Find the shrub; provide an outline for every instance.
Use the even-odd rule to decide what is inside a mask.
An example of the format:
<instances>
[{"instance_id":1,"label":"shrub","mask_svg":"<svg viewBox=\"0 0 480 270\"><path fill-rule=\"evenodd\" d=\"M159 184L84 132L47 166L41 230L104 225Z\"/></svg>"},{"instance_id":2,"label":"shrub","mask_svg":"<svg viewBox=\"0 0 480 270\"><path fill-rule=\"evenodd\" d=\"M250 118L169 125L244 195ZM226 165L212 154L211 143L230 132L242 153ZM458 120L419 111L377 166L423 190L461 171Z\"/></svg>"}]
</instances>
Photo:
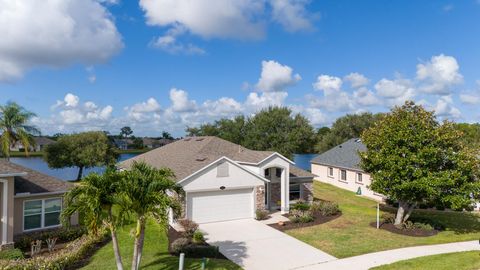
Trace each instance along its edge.
<instances>
[{"instance_id":1,"label":"shrub","mask_svg":"<svg viewBox=\"0 0 480 270\"><path fill-rule=\"evenodd\" d=\"M182 252L186 246L188 246L190 243L189 239L185 238L177 238L171 245L171 249L173 253L178 254Z\"/></svg>"},{"instance_id":2,"label":"shrub","mask_svg":"<svg viewBox=\"0 0 480 270\"><path fill-rule=\"evenodd\" d=\"M20 249L16 248L12 249L8 249L0 251L0 259L3 260L16 260L25 258L23 253Z\"/></svg>"},{"instance_id":3,"label":"shrub","mask_svg":"<svg viewBox=\"0 0 480 270\"><path fill-rule=\"evenodd\" d=\"M266 210L258 209L258 211L257 209L255 213L256 215L256 220L264 220L268 218L269 214L270 213Z\"/></svg>"},{"instance_id":4,"label":"shrub","mask_svg":"<svg viewBox=\"0 0 480 270\"><path fill-rule=\"evenodd\" d=\"M0 260L0 269L5 270L58 270L69 269L85 256L94 246L101 242L105 241L109 233L104 232L97 236L91 235L84 235L68 244L65 248L58 251L59 252L51 253L46 256L39 256L32 258L20 260Z\"/></svg>"},{"instance_id":5,"label":"shrub","mask_svg":"<svg viewBox=\"0 0 480 270\"><path fill-rule=\"evenodd\" d=\"M63 227L56 229L43 231L39 231L31 232L20 235L14 237L15 247L25 251L29 250L31 242L35 240L42 240L43 243L49 238L57 238L59 242L69 242L79 238L86 233L86 229L83 227L77 226L75 227Z\"/></svg>"},{"instance_id":6,"label":"shrub","mask_svg":"<svg viewBox=\"0 0 480 270\"><path fill-rule=\"evenodd\" d=\"M217 258L219 255L219 249L217 246L201 245L187 245L180 251L184 253L186 257L195 258L200 258L204 257L209 258Z\"/></svg>"},{"instance_id":7,"label":"shrub","mask_svg":"<svg viewBox=\"0 0 480 270\"><path fill-rule=\"evenodd\" d=\"M424 230L428 230L429 231L434 230L434 229L430 224L422 223L415 222L414 224L415 228Z\"/></svg>"},{"instance_id":8,"label":"shrub","mask_svg":"<svg viewBox=\"0 0 480 270\"><path fill-rule=\"evenodd\" d=\"M311 207L311 211L314 213L318 213L324 216L331 216L340 213L340 210L338 204L333 202L325 201L316 201L312 203Z\"/></svg>"},{"instance_id":9,"label":"shrub","mask_svg":"<svg viewBox=\"0 0 480 270\"><path fill-rule=\"evenodd\" d=\"M305 211L295 210L291 210L290 212L289 219L291 222L296 223L306 223L314 221L314 217L311 212L312 211Z\"/></svg>"},{"instance_id":10,"label":"shrub","mask_svg":"<svg viewBox=\"0 0 480 270\"><path fill-rule=\"evenodd\" d=\"M381 222L385 224L393 224L395 221L395 214L387 212L381 215Z\"/></svg>"},{"instance_id":11,"label":"shrub","mask_svg":"<svg viewBox=\"0 0 480 270\"><path fill-rule=\"evenodd\" d=\"M199 230L197 230L193 235L192 242L193 240L193 243L197 244L201 244L205 242L204 234Z\"/></svg>"},{"instance_id":12,"label":"shrub","mask_svg":"<svg viewBox=\"0 0 480 270\"><path fill-rule=\"evenodd\" d=\"M199 225L195 222L191 220L187 219L181 219L183 220L179 220L179 224L183 227L184 231L184 237L188 239L192 239L194 234L198 229Z\"/></svg>"},{"instance_id":13,"label":"shrub","mask_svg":"<svg viewBox=\"0 0 480 270\"><path fill-rule=\"evenodd\" d=\"M303 201L299 201L297 202L291 206L292 211L293 210L306 211L310 210L310 206L307 202Z\"/></svg>"}]
</instances>

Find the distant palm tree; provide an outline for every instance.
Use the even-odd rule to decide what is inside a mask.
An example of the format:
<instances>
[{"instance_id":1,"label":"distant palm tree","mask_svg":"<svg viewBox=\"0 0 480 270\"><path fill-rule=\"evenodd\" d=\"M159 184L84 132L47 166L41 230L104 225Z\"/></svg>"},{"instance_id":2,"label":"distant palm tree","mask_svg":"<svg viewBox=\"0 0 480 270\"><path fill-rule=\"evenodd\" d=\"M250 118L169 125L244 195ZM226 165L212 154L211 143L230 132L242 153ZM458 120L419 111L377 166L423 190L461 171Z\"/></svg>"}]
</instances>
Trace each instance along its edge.
<instances>
[{"instance_id":1,"label":"distant palm tree","mask_svg":"<svg viewBox=\"0 0 480 270\"><path fill-rule=\"evenodd\" d=\"M116 263L118 270L123 270L122 260L119 248L118 240L116 234L117 225L122 221L118 216L115 216L112 210L116 203L118 192L118 184L122 176L122 172L117 172L114 168L109 168L102 176L95 173L91 173L72 189L65 194L65 202L66 206L62 213L62 218L65 224L69 222L71 216L75 213L81 213L84 223L87 227L89 233L98 234L99 230L104 227L108 228L111 234Z\"/></svg>"},{"instance_id":2,"label":"distant palm tree","mask_svg":"<svg viewBox=\"0 0 480 270\"><path fill-rule=\"evenodd\" d=\"M9 160L10 154L10 146L19 141L22 143L26 155L28 155L28 150L31 145L34 145L32 135L39 135L40 131L35 127L27 124L32 118L36 116L34 113L26 110L21 106L14 102L9 102L5 105L0 107L0 130L1 134L0 137L1 149L4 156Z\"/></svg>"},{"instance_id":3,"label":"distant palm tree","mask_svg":"<svg viewBox=\"0 0 480 270\"><path fill-rule=\"evenodd\" d=\"M134 162L130 170L124 172L120 188L122 196L120 196L122 201L120 204L121 216L133 215L137 221L137 224L134 236L135 237L134 252L132 260L132 270L138 270L140 263L143 249L146 223L148 217L153 217L159 222L166 227L168 224L168 213L170 208L176 217L180 212L181 206L175 194L183 194L183 189L173 181L174 175L170 169L157 169L150 166L143 162Z\"/></svg>"}]
</instances>

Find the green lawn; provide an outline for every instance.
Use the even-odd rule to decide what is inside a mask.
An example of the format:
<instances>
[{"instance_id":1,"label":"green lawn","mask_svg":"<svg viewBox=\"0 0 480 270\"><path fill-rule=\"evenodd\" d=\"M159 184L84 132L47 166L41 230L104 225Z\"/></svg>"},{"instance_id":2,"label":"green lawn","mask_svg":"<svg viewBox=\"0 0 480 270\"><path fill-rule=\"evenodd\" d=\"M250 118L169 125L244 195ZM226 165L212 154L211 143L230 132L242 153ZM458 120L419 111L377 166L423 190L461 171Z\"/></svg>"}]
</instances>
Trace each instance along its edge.
<instances>
[{"instance_id":1,"label":"green lawn","mask_svg":"<svg viewBox=\"0 0 480 270\"><path fill-rule=\"evenodd\" d=\"M468 252L463 252L444 254L429 256L421 257L409 260L401 261L391 264L372 268L369 270L448 270L452 269L459 270L475 270L480 269L480 251L470 251Z\"/></svg>"},{"instance_id":2,"label":"green lawn","mask_svg":"<svg viewBox=\"0 0 480 270\"><path fill-rule=\"evenodd\" d=\"M369 223L376 220L376 202L356 195L352 192L348 191L326 184L315 181L314 186L314 194L316 198L338 202L343 214L338 218L325 224L287 231L288 234L299 239L332 255L341 258L379 251L411 246L436 244L480 239L480 216L475 214L455 212L424 210L418 210L412 215L428 217L440 221L447 229L434 236L428 237L416 237L404 236L371 227Z\"/></svg>"},{"instance_id":3,"label":"green lawn","mask_svg":"<svg viewBox=\"0 0 480 270\"><path fill-rule=\"evenodd\" d=\"M144 250L140 269L178 269L178 258L169 254L167 250L167 238L165 233L157 223L153 221L149 221L147 226ZM87 270L101 269L103 270L116 269L112 245L110 241L110 243L98 250L93 256L87 266L81 268ZM130 268L133 250L133 237L130 236L130 232L134 226L130 225L119 230L118 235L123 262L125 270ZM206 269L223 269L227 270L234 269L241 269L240 267L228 260L222 260L208 259ZM185 269L201 269L201 259L187 259Z\"/></svg>"}]
</instances>

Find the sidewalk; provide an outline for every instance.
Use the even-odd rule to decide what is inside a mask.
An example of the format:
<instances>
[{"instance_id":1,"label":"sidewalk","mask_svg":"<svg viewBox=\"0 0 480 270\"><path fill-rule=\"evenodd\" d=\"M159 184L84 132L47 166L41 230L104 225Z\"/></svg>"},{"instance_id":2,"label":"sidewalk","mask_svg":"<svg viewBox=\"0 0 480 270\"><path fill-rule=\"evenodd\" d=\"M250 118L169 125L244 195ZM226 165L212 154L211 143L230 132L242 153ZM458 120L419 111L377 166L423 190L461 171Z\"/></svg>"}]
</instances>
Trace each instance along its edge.
<instances>
[{"instance_id":1,"label":"sidewalk","mask_svg":"<svg viewBox=\"0 0 480 270\"><path fill-rule=\"evenodd\" d=\"M373 267L392 263L403 260L432 255L447 253L467 251L480 250L480 246L479 241L469 241L465 242L460 242L434 245L410 247L372 253L341 259L300 267L294 269L309 270L349 270L353 269L357 270L368 269Z\"/></svg>"}]
</instances>

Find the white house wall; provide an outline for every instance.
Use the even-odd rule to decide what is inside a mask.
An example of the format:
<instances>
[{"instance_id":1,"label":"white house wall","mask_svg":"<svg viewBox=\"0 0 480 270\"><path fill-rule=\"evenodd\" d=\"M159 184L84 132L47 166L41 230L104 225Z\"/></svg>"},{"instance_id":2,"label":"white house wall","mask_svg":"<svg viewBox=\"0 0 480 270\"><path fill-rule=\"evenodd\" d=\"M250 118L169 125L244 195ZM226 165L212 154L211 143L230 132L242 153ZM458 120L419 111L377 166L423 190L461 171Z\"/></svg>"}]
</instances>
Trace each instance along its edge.
<instances>
[{"instance_id":1,"label":"white house wall","mask_svg":"<svg viewBox=\"0 0 480 270\"><path fill-rule=\"evenodd\" d=\"M352 191L353 192L357 192L359 187L361 189L362 195L380 201L384 198L382 196L375 193L367 187L371 184L370 175L362 172L362 182L360 183L356 181L356 175L357 171L345 169L347 173L347 181L340 180L340 168L333 167L333 176L328 176L328 170L329 166L321 165L311 163L311 172L316 175L315 180L331 184L340 188Z\"/></svg>"},{"instance_id":2,"label":"white house wall","mask_svg":"<svg viewBox=\"0 0 480 270\"><path fill-rule=\"evenodd\" d=\"M229 169L229 173L228 177L217 177L217 168L219 164L212 166L207 170L181 184L186 192L202 191L211 190L219 190L222 185L227 189L259 186L265 183L257 177L251 174L229 162L225 161L228 162Z\"/></svg>"}]
</instances>

